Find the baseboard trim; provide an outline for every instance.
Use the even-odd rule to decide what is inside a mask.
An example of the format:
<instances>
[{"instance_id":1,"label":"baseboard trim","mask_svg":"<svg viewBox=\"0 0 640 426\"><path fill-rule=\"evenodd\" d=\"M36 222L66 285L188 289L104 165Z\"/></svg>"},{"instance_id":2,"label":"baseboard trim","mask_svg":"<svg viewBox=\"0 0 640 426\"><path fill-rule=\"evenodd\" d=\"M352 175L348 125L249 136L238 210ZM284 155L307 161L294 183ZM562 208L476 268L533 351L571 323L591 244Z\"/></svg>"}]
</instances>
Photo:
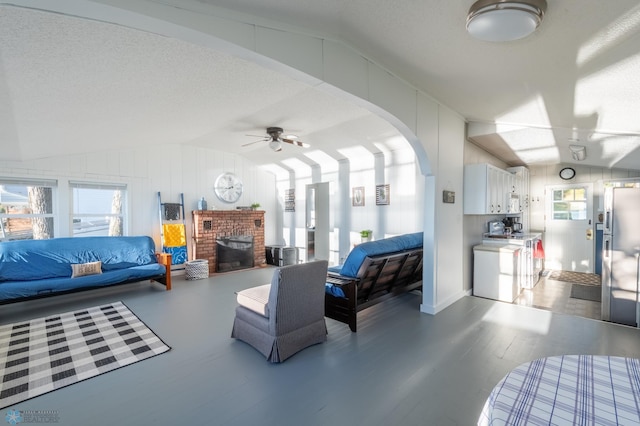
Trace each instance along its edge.
<instances>
[{"instance_id":1,"label":"baseboard trim","mask_svg":"<svg viewBox=\"0 0 640 426\"><path fill-rule=\"evenodd\" d=\"M439 303L435 305L431 305L421 304L420 309L421 312L426 314L435 315L443 310L460 299L464 297L472 294L472 290L470 289L468 290L464 290L455 294L451 296Z\"/></svg>"}]
</instances>

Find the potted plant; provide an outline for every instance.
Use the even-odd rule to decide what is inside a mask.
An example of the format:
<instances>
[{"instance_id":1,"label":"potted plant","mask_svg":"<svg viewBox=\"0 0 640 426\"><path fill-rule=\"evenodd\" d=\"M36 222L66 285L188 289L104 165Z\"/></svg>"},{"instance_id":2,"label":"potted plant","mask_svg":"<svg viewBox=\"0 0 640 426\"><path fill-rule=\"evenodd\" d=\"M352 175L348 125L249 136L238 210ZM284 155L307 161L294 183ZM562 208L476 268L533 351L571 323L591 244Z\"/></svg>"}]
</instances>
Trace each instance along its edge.
<instances>
[{"instance_id":1,"label":"potted plant","mask_svg":"<svg viewBox=\"0 0 640 426\"><path fill-rule=\"evenodd\" d=\"M252 203L250 206L252 210L256 210L261 206L260 203L254 202L256 203Z\"/></svg>"},{"instance_id":2,"label":"potted plant","mask_svg":"<svg viewBox=\"0 0 640 426\"><path fill-rule=\"evenodd\" d=\"M368 230L361 230L360 233L361 237L361 241L364 242L371 241L373 232L374 231L366 229Z\"/></svg>"}]
</instances>

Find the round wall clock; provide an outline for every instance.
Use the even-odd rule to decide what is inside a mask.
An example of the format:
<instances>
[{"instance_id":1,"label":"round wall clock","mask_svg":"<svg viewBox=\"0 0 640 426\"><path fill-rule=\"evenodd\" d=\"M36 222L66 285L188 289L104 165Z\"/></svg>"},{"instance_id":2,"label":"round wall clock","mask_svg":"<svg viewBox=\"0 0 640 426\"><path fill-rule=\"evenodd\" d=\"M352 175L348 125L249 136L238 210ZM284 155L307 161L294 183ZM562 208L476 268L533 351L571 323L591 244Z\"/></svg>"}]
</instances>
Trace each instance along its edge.
<instances>
[{"instance_id":1,"label":"round wall clock","mask_svg":"<svg viewBox=\"0 0 640 426\"><path fill-rule=\"evenodd\" d=\"M215 181L214 190L217 197L222 201L226 203L234 203L238 201L243 192L243 185L241 180L235 175L227 172L220 175Z\"/></svg>"},{"instance_id":2,"label":"round wall clock","mask_svg":"<svg viewBox=\"0 0 640 426\"><path fill-rule=\"evenodd\" d=\"M574 178L576 173L574 169L569 167L567 167L560 170L559 175L563 180L569 180L573 178L573 176Z\"/></svg>"}]
</instances>

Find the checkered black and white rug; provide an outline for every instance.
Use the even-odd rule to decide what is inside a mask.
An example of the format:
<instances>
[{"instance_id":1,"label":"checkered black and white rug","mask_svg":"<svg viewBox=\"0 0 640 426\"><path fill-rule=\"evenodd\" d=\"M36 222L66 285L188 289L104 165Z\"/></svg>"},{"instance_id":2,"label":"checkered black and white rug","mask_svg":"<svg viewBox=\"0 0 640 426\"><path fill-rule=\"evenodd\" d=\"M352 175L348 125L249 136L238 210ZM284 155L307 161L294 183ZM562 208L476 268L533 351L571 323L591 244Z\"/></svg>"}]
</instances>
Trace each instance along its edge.
<instances>
[{"instance_id":1,"label":"checkered black and white rug","mask_svg":"<svg viewBox=\"0 0 640 426\"><path fill-rule=\"evenodd\" d=\"M18 323L0 326L0 409L37 396L154 356L169 351L170 347L165 344L120 301L110 304Z\"/></svg>"}]
</instances>

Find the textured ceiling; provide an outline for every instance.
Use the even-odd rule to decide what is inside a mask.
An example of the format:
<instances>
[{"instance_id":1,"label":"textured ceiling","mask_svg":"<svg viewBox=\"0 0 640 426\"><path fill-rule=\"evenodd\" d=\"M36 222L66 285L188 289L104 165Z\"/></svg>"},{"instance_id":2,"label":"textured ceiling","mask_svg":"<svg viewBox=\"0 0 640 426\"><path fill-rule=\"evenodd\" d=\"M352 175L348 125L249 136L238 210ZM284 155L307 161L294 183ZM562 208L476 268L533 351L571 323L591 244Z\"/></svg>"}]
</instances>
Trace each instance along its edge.
<instances>
[{"instance_id":1,"label":"textured ceiling","mask_svg":"<svg viewBox=\"0 0 640 426\"><path fill-rule=\"evenodd\" d=\"M466 13L473 0L350 0L158 0L154 3L169 4L274 27L295 30L345 42L462 115L469 121L470 139L512 164L535 164L571 162L568 145L575 142L588 146L585 164L640 169L640 4L635 0L550 0L543 24L533 36L514 42L497 44L473 40L464 30ZM241 145L254 140L244 134L261 134L265 126L278 125L299 133L302 139L336 157L338 147L366 141L382 142L399 136L389 125L368 112L271 71L234 57L183 42L103 23L11 7L0 8L0 157L21 159L46 157L61 153L164 142L193 144L238 152L261 164L278 158L260 143L242 149ZM291 148L280 156L297 153ZM376 145L366 144L374 152Z\"/></svg>"},{"instance_id":2,"label":"textured ceiling","mask_svg":"<svg viewBox=\"0 0 640 426\"><path fill-rule=\"evenodd\" d=\"M110 24L16 7L0 7L0 54L2 78L0 92L0 104L10 107L0 113L5 135L1 142L0 159L21 160L53 157L59 155L171 143L184 143L242 154L259 164L281 160L287 153L309 151L287 145L283 153L273 153L262 143L243 145L261 139L245 135L263 135L267 126L281 126L315 146L312 139L337 158L343 157L335 150L350 142L372 141L398 134L389 124L365 110L277 73L235 57L181 41ZM313 133L333 132L340 137L312 137ZM374 145L369 144L370 150L379 151Z\"/></svg>"}]
</instances>

